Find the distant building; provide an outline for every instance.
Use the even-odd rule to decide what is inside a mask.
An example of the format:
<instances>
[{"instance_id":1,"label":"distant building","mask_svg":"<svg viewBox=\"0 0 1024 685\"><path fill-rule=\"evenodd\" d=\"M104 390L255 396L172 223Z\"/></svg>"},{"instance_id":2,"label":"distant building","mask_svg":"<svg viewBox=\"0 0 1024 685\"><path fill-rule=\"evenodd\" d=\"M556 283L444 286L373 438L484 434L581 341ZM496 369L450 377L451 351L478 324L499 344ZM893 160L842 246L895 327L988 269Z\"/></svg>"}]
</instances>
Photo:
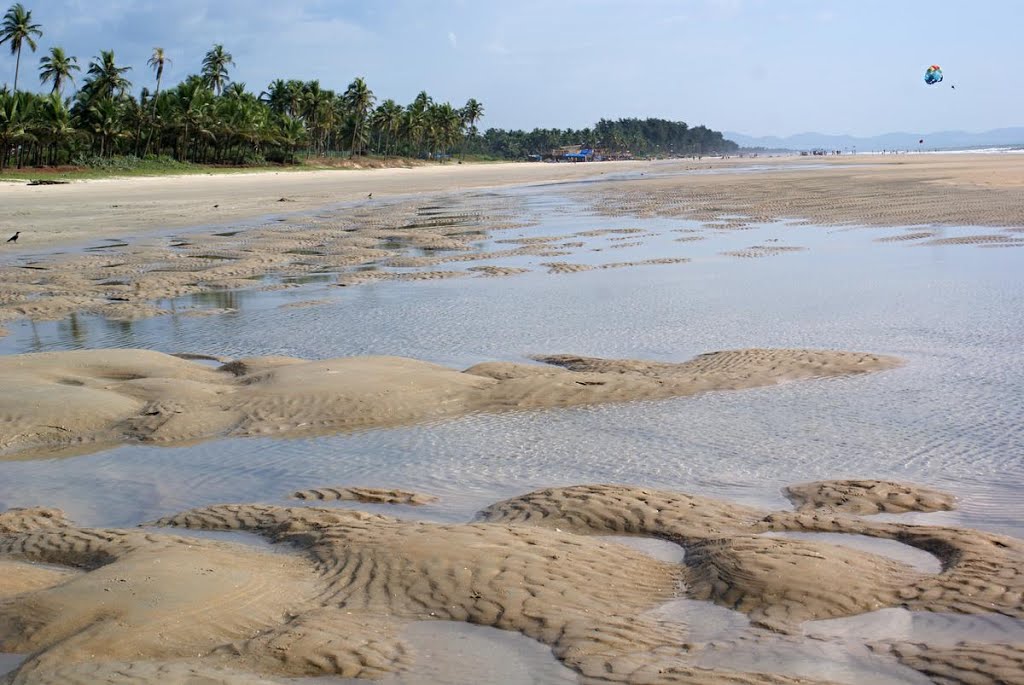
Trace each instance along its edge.
<instances>
[{"instance_id":1,"label":"distant building","mask_svg":"<svg viewBox=\"0 0 1024 685\"><path fill-rule=\"evenodd\" d=\"M596 157L595 150L578 145L574 146L565 146L551 150L550 157L558 161L565 161L576 162L585 161L594 161Z\"/></svg>"},{"instance_id":2,"label":"distant building","mask_svg":"<svg viewBox=\"0 0 1024 685\"><path fill-rule=\"evenodd\" d=\"M577 152L565 154L564 157L567 161L579 162L581 161L585 162L589 161L593 161L595 154L593 149L583 148Z\"/></svg>"}]
</instances>

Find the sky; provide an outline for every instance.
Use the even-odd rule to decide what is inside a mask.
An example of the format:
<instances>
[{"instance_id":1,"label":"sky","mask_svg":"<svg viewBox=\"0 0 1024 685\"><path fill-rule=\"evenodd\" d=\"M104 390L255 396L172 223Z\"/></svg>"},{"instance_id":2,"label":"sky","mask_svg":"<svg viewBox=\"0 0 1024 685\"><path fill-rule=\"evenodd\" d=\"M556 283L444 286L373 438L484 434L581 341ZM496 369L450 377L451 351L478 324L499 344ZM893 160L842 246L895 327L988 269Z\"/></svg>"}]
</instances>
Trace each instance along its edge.
<instances>
[{"instance_id":1,"label":"sky","mask_svg":"<svg viewBox=\"0 0 1024 685\"><path fill-rule=\"evenodd\" d=\"M1020 0L844 0L375 0L22 0L44 32L36 54L24 53L19 86L36 86L37 60L56 44L77 57L83 69L101 49L113 49L119 63L129 65L136 88L154 85L146 60L157 45L174 61L164 72L165 85L198 71L205 51L218 42L235 57L231 77L258 94L274 78L318 79L323 87L343 91L355 76L363 76L378 98L409 103L421 89L458 107L473 96L485 105L481 128L583 128L603 118L654 116L753 135L786 135L809 131L869 136L892 131L981 130L1024 125L1024 90L1019 83L1024 5ZM926 66L941 64L947 81L929 88L921 80ZM0 50L0 83L13 81L14 59L3 46Z\"/></svg>"}]
</instances>

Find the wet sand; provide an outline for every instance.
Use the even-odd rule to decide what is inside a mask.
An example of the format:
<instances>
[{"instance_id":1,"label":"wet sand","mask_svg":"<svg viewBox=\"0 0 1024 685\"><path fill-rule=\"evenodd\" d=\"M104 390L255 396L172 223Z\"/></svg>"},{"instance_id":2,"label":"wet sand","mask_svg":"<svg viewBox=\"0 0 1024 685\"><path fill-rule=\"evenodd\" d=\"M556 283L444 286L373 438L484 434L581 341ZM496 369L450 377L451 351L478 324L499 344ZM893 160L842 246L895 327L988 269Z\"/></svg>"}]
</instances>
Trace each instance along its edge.
<instances>
[{"instance_id":1,"label":"wet sand","mask_svg":"<svg viewBox=\"0 0 1024 685\"><path fill-rule=\"evenodd\" d=\"M130 442L168 445L226 436L319 434L398 425L454 417L476 412L539 409L686 396L704 392L755 388L795 380L846 376L897 368L898 358L851 352L755 349L710 353L680 364L586 358L567 355L537 357L541 365L494 362L478 364L462 372L438 365L394 357L361 357L309 361L284 357L264 357L231 361L216 367L147 350L85 350L0 357L0 455L47 454L59 448L88 449Z\"/></svg>"},{"instance_id":2,"label":"wet sand","mask_svg":"<svg viewBox=\"0 0 1024 685\"><path fill-rule=\"evenodd\" d=\"M800 645L803 622L848 617L889 607L1024 619L1024 542L967 529L884 522L833 513L832 498L821 496L822 510L769 512L681 493L620 486L595 485L540 490L487 507L473 523L442 525L342 509L245 504L202 507L163 518L154 525L201 530L248 531L272 540L282 553L204 539L126 529L82 529L50 509L19 509L0 514L0 553L8 558L0 589L0 645L6 651L33 653L9 678L10 683L117 682L193 677L217 684L302 676L378 677L408 669L416 657L401 636L413 621L458 621L519 632L545 645L585 683L825 683L828 679L701 665L722 650ZM869 644L881 667L903 666L925 675L954 674L954 682L1014 682L1022 659L1022 645L973 642L946 648L882 641ZM934 555L942 564L940 573L924 573L889 558L835 544L757 534L793 531L853 534L895 541ZM713 602L750 619L708 643L691 640L687 615L652 611L680 597ZM675 542L686 551L682 563L662 561L603 536L630 535ZM903 485L910 500L925 501L934 494ZM841 492L854 483L823 483L820 492ZM886 495L868 495L862 498L883 505ZM58 572L38 568L39 563L60 567Z\"/></svg>"},{"instance_id":3,"label":"wet sand","mask_svg":"<svg viewBox=\"0 0 1024 685\"><path fill-rule=\"evenodd\" d=\"M385 201L386 195L345 208L265 219L271 210L299 205L265 197L279 176L260 174L197 178L139 179L40 187L0 186L19 209L10 216L42 217L47 243L91 239L84 248L27 256L38 234L32 233L0 263L0 323L22 319L59 320L77 313L96 314L118 322L168 314L175 298L234 290L288 288L303 279L329 277L340 287L387 281L422 281L466 277L511 277L536 269L555 274L655 265L676 266L689 263L699 241L724 231L742 231L766 222L887 227L928 224L929 230L910 230L878 239L893 245L956 245L1011 248L1024 246L1024 155L921 156L841 158L809 167L798 158L767 160L751 171L752 160L728 159L693 162L503 165L383 170L396 192L422 194ZM597 180L626 170L626 180L564 185L565 195L600 216L666 217L701 222L673 239L672 254L621 259L616 253L649 250L658 237L643 229L597 228L561 235L514 236L530 226L520 196L477 191L440 195L428 191L533 182ZM150 205L160 202L175 204L182 225L214 221L216 210L186 198L211 192L219 183L240 203L232 216L262 217L256 224L140 236L148 226L169 226ZM769 258L807 249L775 240L772 244L753 244L722 253L737 258ZM299 172L278 175L297 188L339 182L347 172ZM129 193L136 205L99 206L108 193ZM938 235L947 226L979 226L964 235ZM308 194L308 209L329 202L319 191ZM407 186L391 177L406 171L419 180ZM175 314L208 315L215 312L174 310ZM352 181L369 184L373 170ZM161 194L181 193L172 200L160 200ZM597 261L587 258L592 252L607 255Z\"/></svg>"},{"instance_id":4,"label":"wet sand","mask_svg":"<svg viewBox=\"0 0 1024 685\"><path fill-rule=\"evenodd\" d=\"M983 226L1024 229L1024 155L967 155L917 155L834 158L822 167L811 169L788 169L783 165L773 174L727 172L678 178L654 174L642 183L609 185L583 191L599 193L596 202L603 212L611 215L687 217L723 227L741 228L746 224L787 219L823 226L838 225L880 226ZM983 241L1004 234L993 232L977 239Z\"/></svg>"}]
</instances>

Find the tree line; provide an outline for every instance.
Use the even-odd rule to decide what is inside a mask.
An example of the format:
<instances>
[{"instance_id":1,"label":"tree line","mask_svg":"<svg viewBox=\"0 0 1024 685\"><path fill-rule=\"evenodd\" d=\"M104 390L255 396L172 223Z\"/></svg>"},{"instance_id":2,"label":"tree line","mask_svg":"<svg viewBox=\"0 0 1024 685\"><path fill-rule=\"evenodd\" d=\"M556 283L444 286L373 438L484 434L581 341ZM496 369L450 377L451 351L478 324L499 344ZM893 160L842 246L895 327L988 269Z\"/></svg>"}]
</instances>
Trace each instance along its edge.
<instances>
[{"instance_id":1,"label":"tree line","mask_svg":"<svg viewBox=\"0 0 1024 685\"><path fill-rule=\"evenodd\" d=\"M734 149L735 145L710 129L656 119L602 120L591 129L508 131L492 128L481 134L477 127L485 107L473 97L461 107L436 101L424 90L405 106L390 98L379 102L363 78L355 78L342 93L322 87L318 81L276 79L258 94L230 78L235 59L222 44L214 44L204 57L197 72L172 87L164 87L163 74L173 58L157 46L146 63L153 77L136 96L132 94L131 67L118 62L113 50L102 50L83 67L76 58L55 45L38 61L38 80L50 92L36 93L18 89L24 78L22 58L25 47L34 54L44 33L29 11L19 2L8 9L0 26L0 46L7 44L15 60L13 88L0 87L0 166L90 165L118 156L169 158L181 162L231 165L296 162L301 155L318 157L371 155L443 159L467 153L505 159L520 159L565 145L581 145L637 155L699 154Z\"/></svg>"},{"instance_id":2,"label":"tree line","mask_svg":"<svg viewBox=\"0 0 1024 685\"><path fill-rule=\"evenodd\" d=\"M656 118L627 118L615 120L602 119L591 128L577 129L536 129L532 131L489 129L470 142L472 152L510 159L519 159L534 155L545 155L548 151L574 146L599 150L614 156L630 155L634 157L671 156L687 156L731 152L738 149L738 144L724 138L721 133L702 126L690 127L685 123Z\"/></svg>"}]
</instances>

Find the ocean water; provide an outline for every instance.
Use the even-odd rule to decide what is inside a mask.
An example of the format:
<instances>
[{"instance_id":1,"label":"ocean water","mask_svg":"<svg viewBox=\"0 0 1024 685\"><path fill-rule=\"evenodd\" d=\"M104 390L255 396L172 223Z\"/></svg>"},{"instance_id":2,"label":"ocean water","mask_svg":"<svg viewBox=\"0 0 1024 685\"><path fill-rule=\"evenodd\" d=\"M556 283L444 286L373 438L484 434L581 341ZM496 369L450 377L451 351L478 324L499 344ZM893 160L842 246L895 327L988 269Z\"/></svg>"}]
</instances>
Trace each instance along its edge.
<instances>
[{"instance_id":1,"label":"ocean water","mask_svg":"<svg viewBox=\"0 0 1024 685\"><path fill-rule=\"evenodd\" d=\"M953 492L962 499L956 512L902 515L898 520L963 525L1024 537L1024 266L1024 249L875 241L906 232L906 228L828 228L777 223L730 231L678 220L601 217L549 187L512 191L531 226L481 235L480 250L508 249L510 239L562 236L560 242L584 242L565 257L520 256L429 267L458 270L481 264L523 267L531 272L511 277L372 283L339 289L330 275L289 290L209 293L169 304L232 309L229 313L200 318L172 315L128 323L81 316L58 322L12 324L0 347L3 354L89 347L134 347L229 356L284 355L313 358L369 354L404 355L461 368L486 360L526 361L530 355L556 353L676 361L709 351L747 347L798 347L864 351L901 356L907 365L895 371L666 400L555 410L478 414L441 422L313 438L218 440L175 448L129 445L66 458L0 461L0 508L39 505L60 507L81 524L130 526L197 505L225 502L296 503L286 496L296 489L327 485L394 486L435 494L441 501L424 507L340 504L399 516L463 522L488 503L544 486L599 482L636 484L717 497L772 509L789 507L780 490L785 484L816 479L879 478L909 481ZM875 657L845 649L812 651L775 664L783 672L805 673L815 663L846 664L823 672L852 683L880 665ZM688 257L690 262L600 269L566 274L547 273L547 261L596 265L666 257ZM747 259L721 254L758 245L806 249ZM995 228L940 229L945 237L996 232ZM915 682L906 671L883 664L886 680ZM641 231L578 236L597 229ZM508 659L529 659L513 644ZM494 636L475 634L465 639L485 642Z\"/></svg>"}]
</instances>

